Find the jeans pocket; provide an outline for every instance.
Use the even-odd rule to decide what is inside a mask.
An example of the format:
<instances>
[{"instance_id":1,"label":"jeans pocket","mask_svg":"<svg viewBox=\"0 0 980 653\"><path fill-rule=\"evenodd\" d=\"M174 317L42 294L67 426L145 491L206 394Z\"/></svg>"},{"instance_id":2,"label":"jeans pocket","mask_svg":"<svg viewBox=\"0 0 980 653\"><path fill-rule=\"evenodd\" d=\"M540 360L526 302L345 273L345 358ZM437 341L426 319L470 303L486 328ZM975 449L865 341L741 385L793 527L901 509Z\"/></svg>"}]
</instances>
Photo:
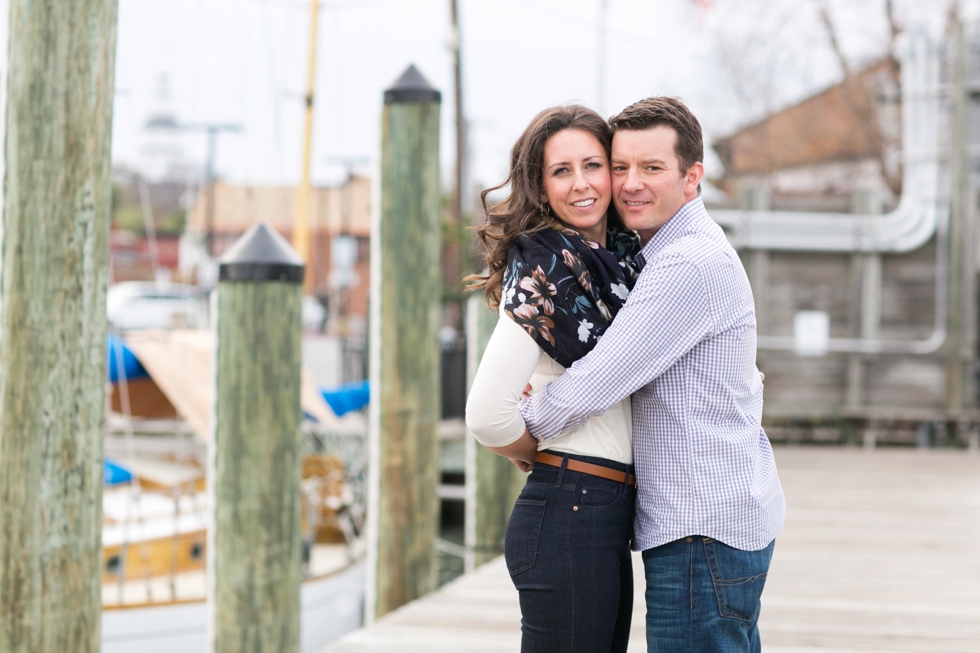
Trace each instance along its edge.
<instances>
[{"instance_id":1,"label":"jeans pocket","mask_svg":"<svg viewBox=\"0 0 980 653\"><path fill-rule=\"evenodd\" d=\"M534 567L536 560L538 542L547 504L547 500L517 499L506 529L504 547L505 559L510 575L515 576Z\"/></svg>"},{"instance_id":2,"label":"jeans pocket","mask_svg":"<svg viewBox=\"0 0 980 653\"><path fill-rule=\"evenodd\" d=\"M711 538L704 538L704 549L719 607L719 612L722 617L751 622L758 618L761 598L769 569L774 543L759 551L743 551L726 545Z\"/></svg>"},{"instance_id":3,"label":"jeans pocket","mask_svg":"<svg viewBox=\"0 0 980 653\"><path fill-rule=\"evenodd\" d=\"M580 507L585 508L605 508L613 505L620 497L622 491L620 487L608 487L601 484L584 480L577 485L577 502Z\"/></svg>"}]
</instances>

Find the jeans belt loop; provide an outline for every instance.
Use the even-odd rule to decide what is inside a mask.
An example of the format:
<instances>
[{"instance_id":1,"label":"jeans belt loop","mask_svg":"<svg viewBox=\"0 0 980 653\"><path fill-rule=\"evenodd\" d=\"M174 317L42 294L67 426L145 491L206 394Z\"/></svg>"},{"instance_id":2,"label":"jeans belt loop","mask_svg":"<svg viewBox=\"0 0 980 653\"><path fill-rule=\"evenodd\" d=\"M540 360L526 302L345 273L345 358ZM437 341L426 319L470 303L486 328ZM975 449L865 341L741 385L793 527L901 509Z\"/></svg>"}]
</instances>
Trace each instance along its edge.
<instances>
[{"instance_id":1,"label":"jeans belt loop","mask_svg":"<svg viewBox=\"0 0 980 653\"><path fill-rule=\"evenodd\" d=\"M555 485L556 488L560 488L562 484L564 475L569 457L569 453L564 453L562 461L557 478Z\"/></svg>"}]
</instances>

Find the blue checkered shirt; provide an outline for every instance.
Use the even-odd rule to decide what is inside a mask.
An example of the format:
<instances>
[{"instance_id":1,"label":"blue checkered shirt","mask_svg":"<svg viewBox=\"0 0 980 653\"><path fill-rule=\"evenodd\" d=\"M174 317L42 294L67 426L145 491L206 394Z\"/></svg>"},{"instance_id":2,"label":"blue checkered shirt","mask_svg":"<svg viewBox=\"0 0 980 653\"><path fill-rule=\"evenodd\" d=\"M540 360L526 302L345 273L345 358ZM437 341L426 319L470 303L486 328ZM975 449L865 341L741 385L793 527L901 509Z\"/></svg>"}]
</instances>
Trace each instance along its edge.
<instances>
[{"instance_id":1,"label":"blue checkered shirt","mask_svg":"<svg viewBox=\"0 0 980 653\"><path fill-rule=\"evenodd\" d=\"M644 267L626 303L592 352L575 363L563 376L520 405L529 431L542 442L581 425L632 393L634 459L638 478L637 510L633 549L644 550L692 535L708 536L741 550L758 550L767 546L783 528L785 504L768 438L760 425L764 394L756 366L756 322L751 288L739 258L719 226L710 219L699 197L685 204L642 249Z\"/></svg>"}]
</instances>

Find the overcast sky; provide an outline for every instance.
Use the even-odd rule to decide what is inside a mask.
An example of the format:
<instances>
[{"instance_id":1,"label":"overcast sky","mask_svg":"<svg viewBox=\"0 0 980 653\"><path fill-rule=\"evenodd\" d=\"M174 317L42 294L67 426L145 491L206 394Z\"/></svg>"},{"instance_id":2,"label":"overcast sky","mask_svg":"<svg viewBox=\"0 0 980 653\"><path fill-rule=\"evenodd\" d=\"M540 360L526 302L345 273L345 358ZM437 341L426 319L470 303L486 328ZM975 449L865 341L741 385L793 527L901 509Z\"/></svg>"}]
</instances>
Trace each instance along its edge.
<instances>
[{"instance_id":1,"label":"overcast sky","mask_svg":"<svg viewBox=\"0 0 980 653\"><path fill-rule=\"evenodd\" d=\"M640 97L663 94L681 96L701 119L708 141L838 80L841 73L817 18L817 0L716 0L706 13L689 0L609 0L606 98L598 98L597 19L601 0L459 0L463 51L465 112L471 124L471 182L492 185L505 175L509 148L532 116L547 106L577 101L612 114ZM222 177L237 183L296 183L299 175L302 132L302 107L309 37L308 0L120 0L113 147L114 162L136 166L145 141L140 129L155 105L160 74L169 75L173 110L181 123L231 122L243 125L242 134L220 136L216 169ZM341 157L376 158L383 90L412 62L443 94L442 163L448 185L453 157L452 64L447 45L450 32L449 0L324 0L320 20L313 158L314 183L333 183L342 178ZM827 0L845 51L855 64L882 53L887 36L882 0ZM902 23L941 36L947 0L895 0ZM181 139L189 161L203 163L205 136L189 134ZM974 17L979 0L964 0L964 13ZM709 152L709 175L719 169Z\"/></svg>"}]
</instances>

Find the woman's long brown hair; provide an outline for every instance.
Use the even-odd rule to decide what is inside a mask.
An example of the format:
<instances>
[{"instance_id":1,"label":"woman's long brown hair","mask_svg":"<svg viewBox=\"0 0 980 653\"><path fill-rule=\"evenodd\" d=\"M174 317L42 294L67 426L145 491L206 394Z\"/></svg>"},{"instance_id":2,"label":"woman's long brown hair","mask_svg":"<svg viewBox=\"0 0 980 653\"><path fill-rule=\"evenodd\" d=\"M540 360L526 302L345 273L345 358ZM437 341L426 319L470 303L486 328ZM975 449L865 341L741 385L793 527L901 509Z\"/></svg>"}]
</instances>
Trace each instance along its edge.
<instances>
[{"instance_id":1,"label":"woman's long brown hair","mask_svg":"<svg viewBox=\"0 0 980 653\"><path fill-rule=\"evenodd\" d=\"M551 107L541 112L533 119L513 146L508 177L500 184L482 191L481 198L486 218L484 223L475 228L482 245L482 257L487 269L486 274L466 276L469 290L483 289L489 307L496 311L500 303L503 277L507 264L509 249L519 236L559 225L543 197L544 148L548 139L558 132L569 129L577 129L593 135L604 148L608 162L611 152L612 133L605 120L592 110L578 105ZM488 195L509 185L509 196L488 206ZM608 220L621 225L621 221L610 205Z\"/></svg>"}]
</instances>

